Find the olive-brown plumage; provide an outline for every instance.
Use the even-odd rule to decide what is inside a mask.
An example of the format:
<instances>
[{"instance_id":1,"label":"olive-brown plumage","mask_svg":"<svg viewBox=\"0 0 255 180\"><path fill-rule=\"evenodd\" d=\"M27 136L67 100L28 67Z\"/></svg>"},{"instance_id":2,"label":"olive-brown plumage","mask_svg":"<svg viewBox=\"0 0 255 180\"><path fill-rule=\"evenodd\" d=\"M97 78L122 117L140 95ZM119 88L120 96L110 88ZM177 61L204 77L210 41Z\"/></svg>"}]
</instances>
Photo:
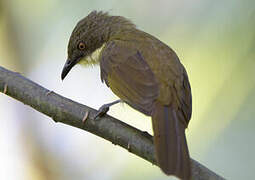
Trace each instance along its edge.
<instances>
[{"instance_id":1,"label":"olive-brown plumage","mask_svg":"<svg viewBox=\"0 0 255 180\"><path fill-rule=\"evenodd\" d=\"M187 74L183 66L180 62L176 54L172 49L156 38L144 32L139 30L129 21L123 17L117 16L110 16L106 13L94 11L79 22L71 35L68 47L68 59L62 72L62 80L74 65L81 62L86 65L95 64L100 64L101 74L101 78L107 85L118 97L135 109L147 115L152 117L152 121L154 134L154 142L156 150L156 156L158 164L164 173L170 175L174 175L182 179L190 179L191 174L190 165L190 159L185 134L185 130L191 117L192 107L190 86ZM89 58L93 52L102 47L102 49L97 59Z\"/></svg>"}]
</instances>

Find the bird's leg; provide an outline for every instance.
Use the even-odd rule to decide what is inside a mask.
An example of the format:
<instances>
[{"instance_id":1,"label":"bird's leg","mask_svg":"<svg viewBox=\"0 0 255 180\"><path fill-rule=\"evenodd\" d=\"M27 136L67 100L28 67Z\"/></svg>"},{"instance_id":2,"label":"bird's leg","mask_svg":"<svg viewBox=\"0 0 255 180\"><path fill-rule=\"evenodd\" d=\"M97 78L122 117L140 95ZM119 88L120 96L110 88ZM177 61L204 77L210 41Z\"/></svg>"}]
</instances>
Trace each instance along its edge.
<instances>
[{"instance_id":1,"label":"bird's leg","mask_svg":"<svg viewBox=\"0 0 255 180\"><path fill-rule=\"evenodd\" d=\"M102 117L104 115L108 112L110 107L115 104L122 102L123 102L123 101L119 99L119 100L114 101L114 102L102 105L99 109L94 118L95 119L98 117Z\"/></svg>"}]
</instances>

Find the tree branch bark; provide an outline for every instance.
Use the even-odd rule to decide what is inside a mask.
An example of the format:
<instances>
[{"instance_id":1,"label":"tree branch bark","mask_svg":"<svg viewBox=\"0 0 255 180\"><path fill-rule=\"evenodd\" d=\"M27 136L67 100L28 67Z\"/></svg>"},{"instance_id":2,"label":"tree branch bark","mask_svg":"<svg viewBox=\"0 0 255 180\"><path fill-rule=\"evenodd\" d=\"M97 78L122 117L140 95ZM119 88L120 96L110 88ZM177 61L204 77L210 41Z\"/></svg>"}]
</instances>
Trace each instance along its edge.
<instances>
[{"instance_id":1,"label":"tree branch bark","mask_svg":"<svg viewBox=\"0 0 255 180\"><path fill-rule=\"evenodd\" d=\"M152 136L108 115L97 119L98 120L93 120L96 110L84 105L78 103L66 98L46 89L39 85L15 72L10 71L0 66L0 92L12 97L19 101L52 118L56 122L60 122L75 127L79 128L101 137L112 142L113 144L118 145L126 149L130 152L156 165ZM191 158L192 172L192 179L201 180L220 180L224 179L196 161ZM88 115L84 123L83 118Z\"/></svg>"}]
</instances>

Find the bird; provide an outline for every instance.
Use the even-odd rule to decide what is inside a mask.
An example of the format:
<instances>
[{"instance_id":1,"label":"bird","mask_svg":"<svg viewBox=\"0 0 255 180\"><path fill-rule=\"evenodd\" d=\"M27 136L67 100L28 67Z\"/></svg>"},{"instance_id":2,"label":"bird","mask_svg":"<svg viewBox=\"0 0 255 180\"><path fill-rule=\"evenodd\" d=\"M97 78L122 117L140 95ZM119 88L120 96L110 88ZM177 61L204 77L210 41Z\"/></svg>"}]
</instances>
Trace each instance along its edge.
<instances>
[{"instance_id":1,"label":"bird","mask_svg":"<svg viewBox=\"0 0 255 180\"><path fill-rule=\"evenodd\" d=\"M124 102L136 110L148 116L151 116L154 136L153 140L155 149L155 155L157 163L161 170L167 175L172 175L185 180L191 178L191 172L190 157L186 139L185 132L191 118L192 110L192 100L191 89L187 73L174 50L164 43L155 37L139 29L128 19L122 16L111 16L108 12L98 11L92 11L85 17L78 22L71 34L68 45L68 57L62 70L61 79L63 80L72 68L77 64L82 64L86 67L100 65L100 74L102 82L106 84L120 99L112 103L103 105L99 110L96 116L102 116L108 111L110 106L119 102ZM97 51L99 53L95 59L94 56Z\"/></svg>"}]
</instances>

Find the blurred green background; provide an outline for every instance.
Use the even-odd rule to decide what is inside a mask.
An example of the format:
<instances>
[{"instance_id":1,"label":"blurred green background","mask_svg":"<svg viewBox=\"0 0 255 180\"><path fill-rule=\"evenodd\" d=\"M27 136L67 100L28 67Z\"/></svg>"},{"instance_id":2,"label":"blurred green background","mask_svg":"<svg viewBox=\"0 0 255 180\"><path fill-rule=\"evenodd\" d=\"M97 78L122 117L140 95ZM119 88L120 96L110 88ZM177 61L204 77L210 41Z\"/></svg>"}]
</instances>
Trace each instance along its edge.
<instances>
[{"instance_id":1,"label":"blurred green background","mask_svg":"<svg viewBox=\"0 0 255 180\"><path fill-rule=\"evenodd\" d=\"M0 65L11 70L19 72L49 89L81 103L97 108L102 104L110 102L116 98L107 87L100 82L99 71L98 67L87 69L76 66L63 83L60 79L61 71L67 56L67 45L69 37L78 20L84 17L92 10L104 10L113 15L121 15L131 19L141 29L157 37L175 50L188 71L193 93L193 114L189 127L186 132L191 156L212 170L228 179L255 179L255 155L255 123L254 119L255 87L255 1L228 0L170 0L159 0L155 1L143 0L138 1L134 0L124 1L110 0L106 1L92 0L0 0ZM171 179L163 174L157 167L129 153L125 150L91 134L62 124L56 124L51 119L0 93L0 179L36 180L53 179L59 180L76 179L103 180L112 179L139 179L156 180ZM125 105L116 105L110 110L110 114L144 131L152 132L150 118L144 116Z\"/></svg>"}]
</instances>

